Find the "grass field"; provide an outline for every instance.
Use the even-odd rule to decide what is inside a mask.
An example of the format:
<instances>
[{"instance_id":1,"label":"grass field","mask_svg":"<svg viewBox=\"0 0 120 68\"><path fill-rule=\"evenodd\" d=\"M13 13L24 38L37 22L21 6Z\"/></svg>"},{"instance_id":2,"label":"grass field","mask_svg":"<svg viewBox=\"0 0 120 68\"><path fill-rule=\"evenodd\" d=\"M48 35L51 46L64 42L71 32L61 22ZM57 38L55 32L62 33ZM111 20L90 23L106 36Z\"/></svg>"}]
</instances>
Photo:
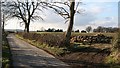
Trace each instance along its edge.
<instances>
[{"instance_id":1,"label":"grass field","mask_svg":"<svg viewBox=\"0 0 120 68\"><path fill-rule=\"evenodd\" d=\"M117 38L118 34L117 36L117 33L84 33L72 32L72 36L76 36L80 35L84 36L88 35L86 36L91 36L99 34L102 34L106 36L114 36L112 37ZM65 36L65 32L35 32L38 34L64 34Z\"/></svg>"}]
</instances>

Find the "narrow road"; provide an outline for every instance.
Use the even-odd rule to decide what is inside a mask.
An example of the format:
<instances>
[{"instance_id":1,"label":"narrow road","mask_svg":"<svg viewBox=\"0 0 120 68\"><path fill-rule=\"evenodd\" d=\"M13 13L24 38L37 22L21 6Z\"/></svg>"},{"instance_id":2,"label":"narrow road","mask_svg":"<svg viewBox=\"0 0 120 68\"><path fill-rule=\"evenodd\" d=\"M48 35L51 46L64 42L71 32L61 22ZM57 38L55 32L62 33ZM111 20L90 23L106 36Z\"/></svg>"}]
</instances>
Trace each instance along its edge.
<instances>
[{"instance_id":1,"label":"narrow road","mask_svg":"<svg viewBox=\"0 0 120 68\"><path fill-rule=\"evenodd\" d=\"M65 68L69 68L69 65L68 65L61 61L57 59L53 56L42 50L37 48L38 47L33 46L30 44L24 41L17 38L16 38L14 34L9 34L7 37L11 50L12 53L13 65L14 68L20 68L18 67L22 68L20 67L25 68L60 68L64 67Z\"/></svg>"}]
</instances>

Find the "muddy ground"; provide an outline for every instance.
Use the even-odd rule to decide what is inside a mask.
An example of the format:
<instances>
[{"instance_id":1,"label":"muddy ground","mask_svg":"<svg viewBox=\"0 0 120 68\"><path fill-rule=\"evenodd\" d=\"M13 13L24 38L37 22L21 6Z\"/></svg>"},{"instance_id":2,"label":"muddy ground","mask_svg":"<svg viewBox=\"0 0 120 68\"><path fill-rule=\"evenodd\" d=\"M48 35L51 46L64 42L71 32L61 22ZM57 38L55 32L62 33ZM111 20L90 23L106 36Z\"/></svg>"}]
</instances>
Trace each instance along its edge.
<instances>
[{"instance_id":1,"label":"muddy ground","mask_svg":"<svg viewBox=\"0 0 120 68\"><path fill-rule=\"evenodd\" d=\"M111 51L110 52L110 47L111 46L107 47L108 45L103 47L101 44L101 48L99 45L95 45L93 46L81 47L73 48L75 49L71 48L73 49L69 48L68 50L70 50L70 53L67 53L60 56L58 58L63 61L69 64L69 66L70 64L72 68L82 68L80 67L85 68L110 68L109 64L105 64L105 58L110 55Z\"/></svg>"}]
</instances>

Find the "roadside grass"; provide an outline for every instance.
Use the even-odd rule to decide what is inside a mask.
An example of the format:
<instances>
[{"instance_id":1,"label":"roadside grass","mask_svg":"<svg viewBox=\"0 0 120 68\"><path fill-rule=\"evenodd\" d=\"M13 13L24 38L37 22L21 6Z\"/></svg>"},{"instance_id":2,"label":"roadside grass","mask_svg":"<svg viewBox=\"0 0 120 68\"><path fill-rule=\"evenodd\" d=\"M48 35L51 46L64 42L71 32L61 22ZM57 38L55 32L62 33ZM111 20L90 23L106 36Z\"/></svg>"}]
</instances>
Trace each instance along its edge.
<instances>
[{"instance_id":1,"label":"roadside grass","mask_svg":"<svg viewBox=\"0 0 120 68\"><path fill-rule=\"evenodd\" d=\"M111 64L111 67L114 68L120 68L120 32L119 32L117 37L113 43L113 46L111 54L106 58L106 62Z\"/></svg>"},{"instance_id":2,"label":"roadside grass","mask_svg":"<svg viewBox=\"0 0 120 68\"><path fill-rule=\"evenodd\" d=\"M5 32L2 36L2 68L9 68L13 65L10 64L12 63L11 59L11 55L10 48L8 42L6 38L7 34Z\"/></svg>"},{"instance_id":3,"label":"roadside grass","mask_svg":"<svg viewBox=\"0 0 120 68\"><path fill-rule=\"evenodd\" d=\"M106 56L105 62L110 65L111 68L120 68L120 52L117 50L112 50L111 54L107 57Z\"/></svg>"}]
</instances>

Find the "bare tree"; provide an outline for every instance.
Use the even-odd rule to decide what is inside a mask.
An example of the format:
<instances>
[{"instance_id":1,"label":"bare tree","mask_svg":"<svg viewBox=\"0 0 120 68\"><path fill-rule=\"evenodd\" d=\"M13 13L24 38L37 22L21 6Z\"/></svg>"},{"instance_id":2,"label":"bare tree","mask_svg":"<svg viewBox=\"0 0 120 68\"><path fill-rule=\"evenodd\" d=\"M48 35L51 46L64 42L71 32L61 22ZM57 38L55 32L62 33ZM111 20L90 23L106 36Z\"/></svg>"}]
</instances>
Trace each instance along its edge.
<instances>
[{"instance_id":1,"label":"bare tree","mask_svg":"<svg viewBox=\"0 0 120 68\"><path fill-rule=\"evenodd\" d=\"M1 14L2 22L2 30L4 33L4 27L8 24L5 22L9 20L10 18L11 20L11 16L4 10L4 7L2 7L2 16Z\"/></svg>"},{"instance_id":2,"label":"bare tree","mask_svg":"<svg viewBox=\"0 0 120 68\"><path fill-rule=\"evenodd\" d=\"M2 25L2 30L4 33L4 28L7 24L6 21L9 21L7 20L12 19L12 15L8 12L10 11L6 5L7 5L7 2L4 2L8 0L2 0L1 5L2 5L1 9L2 13L1 11L2 15L1 13Z\"/></svg>"},{"instance_id":3,"label":"bare tree","mask_svg":"<svg viewBox=\"0 0 120 68\"><path fill-rule=\"evenodd\" d=\"M1 0L0 2L0 39L1 37L0 41L2 41L2 35L1 24ZM2 42L0 42L0 45L2 45ZM1 47L0 50L2 50ZM0 58L0 60L1 60L1 59Z\"/></svg>"},{"instance_id":4,"label":"bare tree","mask_svg":"<svg viewBox=\"0 0 120 68\"><path fill-rule=\"evenodd\" d=\"M78 7L81 2L75 2L75 0L71 1L73 0L65 2L57 2L47 3L46 1L46 6L53 9L55 12L61 16L66 20L65 23L68 22L69 22L68 28L65 35L65 44L66 46L70 45L70 39L71 33L73 28L74 20L75 13L80 13L80 10L78 10ZM61 5L56 5L59 4ZM62 5L64 6L59 6Z\"/></svg>"},{"instance_id":5,"label":"bare tree","mask_svg":"<svg viewBox=\"0 0 120 68\"><path fill-rule=\"evenodd\" d=\"M38 11L43 11L41 10L45 7L41 5L43 4L42 3L37 1L35 2L32 0L28 0L22 1L16 0L18 1L11 1L7 2L5 6L8 8L8 12L10 13L12 17L16 17L21 20L23 21L21 22L25 24L25 31L29 32L29 26L31 21L40 20L40 19L43 20L43 19L38 13ZM40 8L41 7L43 8Z\"/></svg>"},{"instance_id":6,"label":"bare tree","mask_svg":"<svg viewBox=\"0 0 120 68\"><path fill-rule=\"evenodd\" d=\"M86 29L87 32L89 33L92 29L91 25L90 27L89 25Z\"/></svg>"},{"instance_id":7,"label":"bare tree","mask_svg":"<svg viewBox=\"0 0 120 68\"><path fill-rule=\"evenodd\" d=\"M2 36L1 23L1 0L0 2L0 42L1 40L0 45L1 46L3 46L2 45ZM2 52L1 52L0 55L0 61L2 61ZM2 48L3 47L1 47L0 47L0 51L3 51L2 50ZM2 66L2 63L0 63L0 66Z\"/></svg>"}]
</instances>

